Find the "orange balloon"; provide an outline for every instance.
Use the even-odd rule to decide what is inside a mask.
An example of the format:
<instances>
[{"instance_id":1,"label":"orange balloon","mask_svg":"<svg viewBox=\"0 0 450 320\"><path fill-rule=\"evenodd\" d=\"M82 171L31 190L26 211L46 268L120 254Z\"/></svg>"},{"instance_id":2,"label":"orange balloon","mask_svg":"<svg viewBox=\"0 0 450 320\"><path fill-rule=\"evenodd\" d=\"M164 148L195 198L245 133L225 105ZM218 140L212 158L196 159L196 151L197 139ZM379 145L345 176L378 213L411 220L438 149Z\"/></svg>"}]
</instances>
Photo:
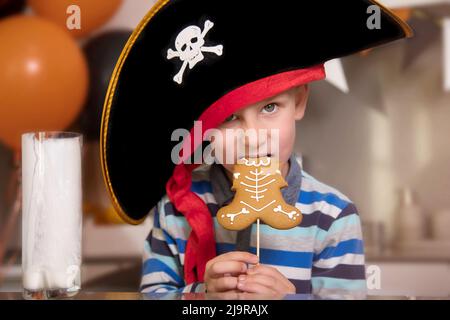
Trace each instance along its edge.
<instances>
[{"instance_id":1,"label":"orange balloon","mask_svg":"<svg viewBox=\"0 0 450 320\"><path fill-rule=\"evenodd\" d=\"M82 52L73 38L54 24L38 17L24 16L14 16L0 21L0 139L14 150L19 150L21 142L20 135L25 132L43 130L62 130L68 127L77 116L81 110L86 97L88 85L88 67Z\"/></svg>"},{"instance_id":2,"label":"orange balloon","mask_svg":"<svg viewBox=\"0 0 450 320\"><path fill-rule=\"evenodd\" d=\"M122 4L122 0L28 0L28 4L36 14L52 21L71 33L70 34L76 37L84 36L101 26L108 21ZM67 21L74 12L67 13L67 8L72 5L75 5L79 7L80 25L81 29L73 29L71 30L67 28Z\"/></svg>"}]
</instances>

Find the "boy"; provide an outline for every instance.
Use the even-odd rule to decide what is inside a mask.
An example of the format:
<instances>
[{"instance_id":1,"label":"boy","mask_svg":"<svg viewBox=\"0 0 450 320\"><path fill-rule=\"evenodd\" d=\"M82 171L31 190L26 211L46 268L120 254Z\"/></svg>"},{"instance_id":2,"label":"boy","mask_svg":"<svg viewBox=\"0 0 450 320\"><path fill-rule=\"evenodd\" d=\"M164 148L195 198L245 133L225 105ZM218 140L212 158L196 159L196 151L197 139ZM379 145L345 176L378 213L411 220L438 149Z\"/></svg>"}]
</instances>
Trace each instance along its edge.
<instances>
[{"instance_id":1,"label":"boy","mask_svg":"<svg viewBox=\"0 0 450 320\"><path fill-rule=\"evenodd\" d=\"M298 207L304 215L303 223L291 230L277 230L263 224L261 228L261 255L259 261L256 255L235 250L236 232L226 230L215 222L215 228L218 256L207 262L204 283L195 283L187 288L183 285L177 261L184 252L184 243L188 237L188 222L173 206L167 197L163 198L154 211L154 225L145 244L144 267L141 292L163 292L167 290L222 292L242 292L266 294L309 293L323 294L341 289L361 295L365 289L364 257L359 217L355 207L349 199L334 189L319 182L302 170L293 153L295 137L295 123L303 118L307 104L308 86L300 86L287 90L276 96L244 108L230 116L219 128L223 132L228 129L279 129L279 154L270 154L280 161L282 173L289 186L281 191L287 202ZM213 217L218 209L230 201L233 195L230 189L233 164L214 164L209 167L194 171L192 190L207 203ZM255 253L256 231L254 226L251 230L252 245L251 252ZM259 263L256 267L248 269L246 265ZM231 145L223 142L224 148Z\"/></svg>"},{"instance_id":2,"label":"boy","mask_svg":"<svg viewBox=\"0 0 450 320\"><path fill-rule=\"evenodd\" d=\"M141 292L223 292L231 294L259 293L263 294L310 293L325 295L345 293L360 296L365 292L364 254L359 216L354 204L340 192L318 181L304 171L293 153L295 123L304 117L308 96L308 83L325 78L324 61L412 35L411 30L393 14L373 1L351 0L344 2L313 2L279 1L271 7L261 5L261 1L249 0L235 4L228 1L180 0L158 2L134 33L113 75L102 121L102 161L106 181L118 212L128 223L140 223L157 201L151 213L153 224L145 246ZM263 141L258 139L246 142L247 149L256 149L273 138L279 146L269 154L280 161L282 174L289 186L281 190L285 201L301 210L304 218L299 226L288 230L277 230L262 223L260 231L260 257L255 256L256 230L254 225L240 232L224 230L215 219L217 210L231 201L232 163L217 163L201 167L188 161L202 146L193 128L184 139L182 153L175 152L169 142L178 128L191 128L194 120L202 122L201 137L209 130L274 129L278 132L277 138L267 135ZM211 145L216 147L216 155L233 152L234 163L238 156L250 156L250 151L240 154L233 149L236 141L212 140ZM143 108L139 103L148 97L147 87L154 88L150 100L154 105ZM379 13L376 29L369 27L372 10ZM156 117L166 130L148 126L148 120ZM177 158L173 167L169 152ZM153 147L143 147L151 141Z\"/></svg>"}]
</instances>

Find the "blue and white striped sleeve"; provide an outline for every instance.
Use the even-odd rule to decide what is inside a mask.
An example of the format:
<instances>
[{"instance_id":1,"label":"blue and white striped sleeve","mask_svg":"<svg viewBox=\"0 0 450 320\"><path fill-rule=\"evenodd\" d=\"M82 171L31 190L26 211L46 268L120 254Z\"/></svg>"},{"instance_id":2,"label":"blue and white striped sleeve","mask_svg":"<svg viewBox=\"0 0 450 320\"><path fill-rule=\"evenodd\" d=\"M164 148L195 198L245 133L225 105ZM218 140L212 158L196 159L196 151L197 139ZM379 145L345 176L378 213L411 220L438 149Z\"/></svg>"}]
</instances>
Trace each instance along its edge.
<instances>
[{"instance_id":1,"label":"blue and white striped sleeve","mask_svg":"<svg viewBox=\"0 0 450 320\"><path fill-rule=\"evenodd\" d=\"M344 207L332 222L318 250L314 255L311 280L312 284L312 290L314 294L330 297L334 296L338 297L347 296L358 298L364 298L367 292L365 270L365 261L360 217L354 204L350 202Z\"/></svg>"},{"instance_id":2,"label":"blue and white striped sleeve","mask_svg":"<svg viewBox=\"0 0 450 320\"><path fill-rule=\"evenodd\" d=\"M151 211L152 225L151 230L144 244L142 275L140 289L140 293L152 293L175 292L181 293L192 292L205 292L204 285L202 282L196 282L186 285L183 276L183 268L180 257L180 251L178 247L177 242L170 234L165 223L165 207L173 205L171 203L161 200L155 208Z\"/></svg>"}]
</instances>

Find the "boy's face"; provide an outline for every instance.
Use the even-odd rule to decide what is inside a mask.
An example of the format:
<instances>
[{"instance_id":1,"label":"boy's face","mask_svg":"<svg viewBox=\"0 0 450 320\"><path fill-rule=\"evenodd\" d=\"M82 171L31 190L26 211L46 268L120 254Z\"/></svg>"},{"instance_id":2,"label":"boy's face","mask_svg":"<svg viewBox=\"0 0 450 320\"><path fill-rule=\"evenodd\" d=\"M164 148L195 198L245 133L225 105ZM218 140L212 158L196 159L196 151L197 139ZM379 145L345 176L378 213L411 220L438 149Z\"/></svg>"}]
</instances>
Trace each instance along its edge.
<instances>
[{"instance_id":1,"label":"boy's face","mask_svg":"<svg viewBox=\"0 0 450 320\"><path fill-rule=\"evenodd\" d=\"M288 167L287 164L293 149L295 138L296 121L303 118L306 106L309 90L307 85L295 87L280 94L244 108L229 117L218 129L221 133L220 144L212 138L216 154L221 152L221 158L226 159L227 152L231 152L234 161L230 163L227 161L220 161L229 172L232 172L233 166L237 159L244 157L253 157L269 155L278 159L280 162L283 175L286 175ZM259 132L264 134L254 136L254 138L244 137L233 137L227 136L226 131L230 132L231 128L233 132L250 130ZM270 147L277 143L279 144L276 148ZM243 139L238 143L236 140Z\"/></svg>"}]
</instances>

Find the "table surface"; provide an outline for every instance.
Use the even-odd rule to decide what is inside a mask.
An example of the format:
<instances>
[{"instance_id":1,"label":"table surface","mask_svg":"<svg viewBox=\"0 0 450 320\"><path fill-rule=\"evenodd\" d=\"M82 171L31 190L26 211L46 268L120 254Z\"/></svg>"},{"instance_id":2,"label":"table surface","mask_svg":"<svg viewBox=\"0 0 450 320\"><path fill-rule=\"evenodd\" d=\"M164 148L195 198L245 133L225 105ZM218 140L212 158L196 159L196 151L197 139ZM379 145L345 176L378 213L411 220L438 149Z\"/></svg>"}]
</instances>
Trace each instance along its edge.
<instances>
[{"instance_id":1,"label":"table surface","mask_svg":"<svg viewBox=\"0 0 450 320\"><path fill-rule=\"evenodd\" d=\"M340 295L324 297L312 295L300 294L292 294L281 296L274 296L251 294L235 294L213 293L161 293L143 294L136 292L92 292L80 291L76 296L67 299L72 300L305 300L344 299L361 299L361 297L356 297L349 295ZM450 300L450 297L427 297L405 296L368 296L364 299L371 300ZM23 297L21 292L0 292L0 300L22 300Z\"/></svg>"}]
</instances>

